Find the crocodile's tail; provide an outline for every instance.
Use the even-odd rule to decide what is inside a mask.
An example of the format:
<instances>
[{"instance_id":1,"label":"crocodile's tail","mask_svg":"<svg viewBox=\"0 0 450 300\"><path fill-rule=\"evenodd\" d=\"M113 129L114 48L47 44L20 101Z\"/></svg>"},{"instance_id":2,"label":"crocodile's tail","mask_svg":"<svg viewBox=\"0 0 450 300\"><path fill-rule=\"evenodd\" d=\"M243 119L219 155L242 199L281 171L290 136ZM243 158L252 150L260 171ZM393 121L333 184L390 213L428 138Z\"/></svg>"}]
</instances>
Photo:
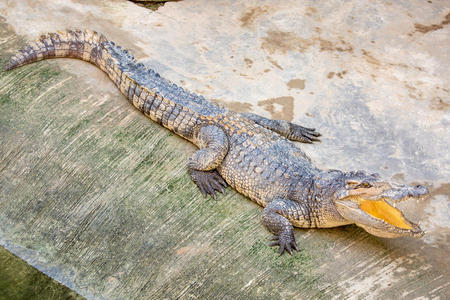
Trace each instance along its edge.
<instances>
[{"instance_id":1,"label":"crocodile's tail","mask_svg":"<svg viewBox=\"0 0 450 300\"><path fill-rule=\"evenodd\" d=\"M92 63L106 73L119 89L133 105L150 117L150 112L154 114L158 111L158 105L151 111L149 107L144 107L146 96L151 96L151 99L156 98L156 93L145 88L144 86L143 78L151 80L158 78L160 85L164 81L157 73L150 69L146 69L142 64L136 62L133 56L127 51L106 38L105 35L89 30L67 30L54 33L48 33L42 36L34 42L29 43L15 54L6 65L3 70L7 71L28 64L45 59L60 58L71 58L80 59ZM140 75L145 74L139 77L135 76L136 71ZM146 89L146 93L141 93L142 89Z\"/></svg>"},{"instance_id":2,"label":"crocodile's tail","mask_svg":"<svg viewBox=\"0 0 450 300\"><path fill-rule=\"evenodd\" d=\"M29 44L20 50L11 58L9 62L4 68L5 71L24 65L41 60L51 58L67 57L80 59L94 64L101 68L102 62L102 58L101 54L102 48L102 44L107 41L105 36L94 31L87 30L83 31L79 30L68 30L64 31L59 31L56 33L50 33L43 35L37 40Z\"/></svg>"},{"instance_id":3,"label":"crocodile's tail","mask_svg":"<svg viewBox=\"0 0 450 300\"><path fill-rule=\"evenodd\" d=\"M21 66L45 59L60 58L71 58L80 59L91 63L98 67L108 75L111 80L115 83L123 94L133 103L133 98L134 94L129 94L130 86L135 82L130 77L129 73L119 62L117 58L113 54L120 50L121 58L128 63L133 63L137 64L132 56L125 50L123 50L105 37L105 35L89 30L67 30L45 34L35 41L28 44L17 52L3 68L7 71Z\"/></svg>"},{"instance_id":4,"label":"crocodile's tail","mask_svg":"<svg viewBox=\"0 0 450 300\"><path fill-rule=\"evenodd\" d=\"M146 67L141 63L137 63L133 56L119 46L110 41L102 34L88 30L68 30L55 33L49 33L40 37L37 41L30 43L13 56L5 67L5 71L40 60L51 58L77 58L92 63L104 71L133 105L154 121L188 139L192 137L192 131L196 122L202 122L199 118L225 112L224 110L208 101L204 97L193 94L160 77L154 70Z\"/></svg>"}]
</instances>

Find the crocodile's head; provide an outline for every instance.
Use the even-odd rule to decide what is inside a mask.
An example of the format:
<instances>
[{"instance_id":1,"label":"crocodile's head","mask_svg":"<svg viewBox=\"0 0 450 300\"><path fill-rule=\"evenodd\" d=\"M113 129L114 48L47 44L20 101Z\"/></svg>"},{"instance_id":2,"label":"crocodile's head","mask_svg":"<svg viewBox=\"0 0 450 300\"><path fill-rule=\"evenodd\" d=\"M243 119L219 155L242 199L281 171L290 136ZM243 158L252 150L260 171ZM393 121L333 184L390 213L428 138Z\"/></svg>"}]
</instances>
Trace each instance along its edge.
<instances>
[{"instance_id":1,"label":"crocodile's head","mask_svg":"<svg viewBox=\"0 0 450 300\"><path fill-rule=\"evenodd\" d=\"M342 174L343 183L334 194L334 203L340 215L347 220L361 227L371 234L381 237L388 238L393 238L403 236L421 237L424 233L419 226L406 218L402 210L396 207L399 202L422 198L428 194L427 188L420 185L414 186L398 185L379 180L378 174L369 175L361 171Z\"/></svg>"}]
</instances>

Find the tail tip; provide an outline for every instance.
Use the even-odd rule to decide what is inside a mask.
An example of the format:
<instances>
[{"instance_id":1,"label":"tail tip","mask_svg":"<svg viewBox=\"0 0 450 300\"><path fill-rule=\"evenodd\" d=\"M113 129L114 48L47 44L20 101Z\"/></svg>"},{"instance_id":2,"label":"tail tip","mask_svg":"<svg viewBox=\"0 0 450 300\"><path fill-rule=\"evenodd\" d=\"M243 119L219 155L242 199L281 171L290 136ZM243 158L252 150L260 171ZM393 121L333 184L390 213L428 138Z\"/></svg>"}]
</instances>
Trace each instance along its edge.
<instances>
[{"instance_id":1,"label":"tail tip","mask_svg":"<svg viewBox=\"0 0 450 300\"><path fill-rule=\"evenodd\" d=\"M21 65L22 62L20 61L16 61L18 60L11 59L7 64L3 66L3 71L9 71L13 69L14 69L20 65Z\"/></svg>"},{"instance_id":2,"label":"tail tip","mask_svg":"<svg viewBox=\"0 0 450 300\"><path fill-rule=\"evenodd\" d=\"M9 71L14 68L13 67L11 64L12 63L7 63L3 68L3 71L7 72L5 71Z\"/></svg>"}]
</instances>

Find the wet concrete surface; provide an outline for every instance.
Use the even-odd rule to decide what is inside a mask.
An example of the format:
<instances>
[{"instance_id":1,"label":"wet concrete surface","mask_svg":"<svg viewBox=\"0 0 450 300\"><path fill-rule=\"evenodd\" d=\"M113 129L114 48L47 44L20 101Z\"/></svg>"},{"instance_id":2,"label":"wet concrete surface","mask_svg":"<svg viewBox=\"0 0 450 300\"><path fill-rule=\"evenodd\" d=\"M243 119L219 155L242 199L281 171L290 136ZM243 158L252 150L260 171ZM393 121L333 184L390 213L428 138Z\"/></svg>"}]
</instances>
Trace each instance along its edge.
<instances>
[{"instance_id":1,"label":"wet concrete surface","mask_svg":"<svg viewBox=\"0 0 450 300\"><path fill-rule=\"evenodd\" d=\"M243 3L224 1L184 1L166 4L154 12L124 1L97 2L81 1L0 1L0 14L9 27L2 36L3 62L21 42L8 43L19 36L22 41L34 39L43 33L68 28L88 28L102 32L117 43L128 49L139 59L173 82L238 111L250 111L269 117L288 120L317 129L323 136L321 144L299 145L319 167L348 170L361 169L379 173L384 177L402 183L427 185L433 193L429 200L407 204L409 214L428 232L421 240L402 239L388 240L375 238L352 226L334 230L297 230L295 234L304 248L318 246L327 248L314 253L306 251L302 265L298 258L282 258L274 263L272 250L249 251L266 241L267 234L258 221L261 209L248 202L234 214L221 219L216 212L201 211L222 220L201 232L210 232L227 226L239 228L243 210L253 216L245 221L247 226L254 227L251 247L244 242L246 231L234 241L243 248L238 250L232 246L205 246L198 237L192 239L193 246L182 246L175 252L193 265L187 269L169 263L166 275L156 272L149 261L141 262L150 269L140 270L156 280L147 280L131 275L134 264L130 261L116 270L97 274L87 267L92 260L77 261L64 239L67 232L84 230L81 221L96 203L92 195L81 198L79 215L67 220L67 231L36 244L26 244L26 221L16 217L13 208L0 216L5 227L0 235L2 245L81 294L93 298L122 295L133 288L123 288L124 282L133 282L136 289L145 287L145 291L134 295L158 295L158 285L172 291L171 295L218 295L218 286L247 296L316 297L445 297L449 290L449 180L450 170L449 131L449 1L343 1L313 2L281 1L276 4L269 1L247 1ZM62 90L63 95L79 92L83 106L72 106L74 115L66 114L63 119L74 124L99 106L122 121L111 121L78 133L74 145L85 142L84 135L104 135L101 130L120 130L135 119L147 124L126 102L106 76L88 64L78 61L63 59L40 64L65 75L48 75L57 78L40 93ZM239 277L222 285L225 280L195 270L204 254L207 258L220 248L227 256L252 257L253 266L246 271L232 268L211 274L226 277L238 271ZM16 132L3 130L2 139L10 142L1 147L5 165L26 168L30 153L48 151L49 145L34 144L21 148L11 141ZM9 201L23 198L17 190L20 183L35 184L40 181L34 177L28 179L5 168L3 172L2 197ZM166 143L181 144L171 150L184 156L172 162L175 170L164 170L166 180L182 175L182 186L189 186L189 178L184 175L185 149L194 149L171 135ZM76 248L94 258L102 247L91 247L82 238ZM52 117L34 120L19 131L25 137L33 124L51 124ZM126 150L128 162L138 158L125 140L115 142ZM1 88L12 93L17 87L17 81L6 78ZM57 158L77 170L75 157L61 154ZM155 126L151 130L159 139L166 140L164 130ZM33 102L36 90L15 101ZM193 188L190 204L204 201ZM176 288L169 284L175 277L193 285L181 284ZM292 266L298 266L308 277L297 278ZM248 201L233 193L228 193L229 201ZM191 281L185 278L193 274L211 282ZM72 274L84 274L79 268L90 271L83 280ZM105 160L115 153L101 153L100 159ZM102 106L116 99L119 106ZM49 95L38 93L39 103ZM1 128L13 122L5 117ZM280 280L277 272L291 275ZM117 171L108 169L107 173L117 177ZM49 183L44 181L41 188L43 192ZM40 217L32 209L29 216ZM93 176L98 173L87 169L87 173ZM58 241L66 246L58 250ZM68 109L55 107L55 112ZM158 250L149 257L157 258ZM137 193L138 200L145 195Z\"/></svg>"}]
</instances>

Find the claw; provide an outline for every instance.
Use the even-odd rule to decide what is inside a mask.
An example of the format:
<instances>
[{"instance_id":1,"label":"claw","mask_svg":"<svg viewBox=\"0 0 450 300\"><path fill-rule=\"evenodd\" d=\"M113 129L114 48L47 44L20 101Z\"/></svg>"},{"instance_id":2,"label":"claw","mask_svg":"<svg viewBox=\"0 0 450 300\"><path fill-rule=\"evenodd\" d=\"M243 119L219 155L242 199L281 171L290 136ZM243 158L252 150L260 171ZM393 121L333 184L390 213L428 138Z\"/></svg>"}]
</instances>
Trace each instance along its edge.
<instances>
[{"instance_id":1,"label":"claw","mask_svg":"<svg viewBox=\"0 0 450 300\"><path fill-rule=\"evenodd\" d=\"M285 251L290 255L292 255L293 250L298 251L299 251L299 249L295 241L295 239L293 235L287 235L282 233L278 236L276 235L271 237L270 240L274 242L269 243L269 246L279 246L279 251L280 257Z\"/></svg>"},{"instance_id":2,"label":"claw","mask_svg":"<svg viewBox=\"0 0 450 300\"><path fill-rule=\"evenodd\" d=\"M292 251L291 246L288 242L285 247L286 251L290 254L288 255L292 255Z\"/></svg>"},{"instance_id":3,"label":"claw","mask_svg":"<svg viewBox=\"0 0 450 300\"><path fill-rule=\"evenodd\" d=\"M297 125L298 127L307 131L315 131L315 128L310 128L299 125ZM294 125L296 125L295 123Z\"/></svg>"},{"instance_id":4,"label":"claw","mask_svg":"<svg viewBox=\"0 0 450 300\"><path fill-rule=\"evenodd\" d=\"M216 199L216 192L224 193L224 188L227 186L224 180L218 173L216 170L208 171L202 171L191 169L189 169L189 172L193 181L194 181L199 188L204 197L208 197L206 196L209 195L214 199Z\"/></svg>"},{"instance_id":5,"label":"claw","mask_svg":"<svg viewBox=\"0 0 450 300\"><path fill-rule=\"evenodd\" d=\"M279 242L277 241L273 241L275 242L269 243L269 245L270 247L279 245Z\"/></svg>"},{"instance_id":6,"label":"claw","mask_svg":"<svg viewBox=\"0 0 450 300\"><path fill-rule=\"evenodd\" d=\"M218 179L217 176L214 177L215 181L211 182L211 183L214 189L215 190L220 192L223 193L223 188Z\"/></svg>"},{"instance_id":7,"label":"claw","mask_svg":"<svg viewBox=\"0 0 450 300\"><path fill-rule=\"evenodd\" d=\"M309 134L314 136L317 137L321 136L322 135L318 132L312 131L313 132L309 132Z\"/></svg>"},{"instance_id":8,"label":"claw","mask_svg":"<svg viewBox=\"0 0 450 300\"><path fill-rule=\"evenodd\" d=\"M224 193L224 189L221 185L217 185L219 186L215 189L222 194Z\"/></svg>"},{"instance_id":9,"label":"claw","mask_svg":"<svg viewBox=\"0 0 450 300\"><path fill-rule=\"evenodd\" d=\"M224 179L220 176L218 176L218 180L221 185L225 188L227 187L227 184Z\"/></svg>"},{"instance_id":10,"label":"claw","mask_svg":"<svg viewBox=\"0 0 450 300\"><path fill-rule=\"evenodd\" d=\"M208 197L207 196L207 194L203 186L198 185L199 188L204 198Z\"/></svg>"},{"instance_id":11,"label":"claw","mask_svg":"<svg viewBox=\"0 0 450 300\"><path fill-rule=\"evenodd\" d=\"M297 251L299 251L298 247L295 241L293 241L292 244L293 249Z\"/></svg>"},{"instance_id":12,"label":"claw","mask_svg":"<svg viewBox=\"0 0 450 300\"><path fill-rule=\"evenodd\" d=\"M288 137L289 139L305 143L311 143L315 142L320 141L320 140L316 138L322 135L314 130L316 129L314 128L309 128L294 124L292 124L290 129L290 133Z\"/></svg>"}]
</instances>

